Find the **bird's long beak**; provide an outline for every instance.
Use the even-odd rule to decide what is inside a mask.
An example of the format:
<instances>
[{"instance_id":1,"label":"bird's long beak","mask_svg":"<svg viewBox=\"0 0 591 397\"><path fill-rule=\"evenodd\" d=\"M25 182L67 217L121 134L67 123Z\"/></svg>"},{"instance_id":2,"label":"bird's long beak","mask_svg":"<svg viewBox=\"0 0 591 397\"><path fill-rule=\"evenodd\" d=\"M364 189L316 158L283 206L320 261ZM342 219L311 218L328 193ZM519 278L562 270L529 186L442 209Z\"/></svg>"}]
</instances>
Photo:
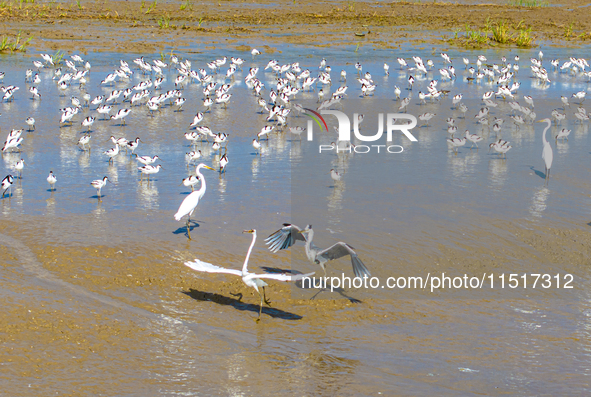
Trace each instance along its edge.
<instances>
[{"instance_id":1,"label":"bird's long beak","mask_svg":"<svg viewBox=\"0 0 591 397\"><path fill-rule=\"evenodd\" d=\"M210 170L214 170L215 172L215 169L211 167L207 166L204 166L204 168L206 168Z\"/></svg>"},{"instance_id":2,"label":"bird's long beak","mask_svg":"<svg viewBox=\"0 0 591 397\"><path fill-rule=\"evenodd\" d=\"M245 230L241 233L252 233L255 231L251 229L252 230Z\"/></svg>"},{"instance_id":3,"label":"bird's long beak","mask_svg":"<svg viewBox=\"0 0 591 397\"><path fill-rule=\"evenodd\" d=\"M538 121L535 122L537 123L544 122L542 120L538 120Z\"/></svg>"}]
</instances>

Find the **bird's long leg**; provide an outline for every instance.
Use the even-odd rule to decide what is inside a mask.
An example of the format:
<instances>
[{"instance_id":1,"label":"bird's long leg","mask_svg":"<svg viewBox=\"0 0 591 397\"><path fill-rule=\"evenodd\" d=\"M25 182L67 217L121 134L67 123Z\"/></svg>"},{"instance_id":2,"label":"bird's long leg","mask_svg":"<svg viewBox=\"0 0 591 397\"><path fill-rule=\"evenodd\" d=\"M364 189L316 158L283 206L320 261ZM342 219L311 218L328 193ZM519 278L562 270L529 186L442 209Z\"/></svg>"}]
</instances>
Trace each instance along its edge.
<instances>
[{"instance_id":1,"label":"bird's long leg","mask_svg":"<svg viewBox=\"0 0 591 397\"><path fill-rule=\"evenodd\" d=\"M260 306L259 315L257 319L255 320L257 323L261 320L260 319L262 312L263 302L264 300L263 295L260 294L260 291L259 293L261 299L260 304Z\"/></svg>"},{"instance_id":2,"label":"bird's long leg","mask_svg":"<svg viewBox=\"0 0 591 397\"><path fill-rule=\"evenodd\" d=\"M271 302L266 297L265 291L265 287L262 287L263 291L263 295L264 301L268 306L271 306Z\"/></svg>"},{"instance_id":3,"label":"bird's long leg","mask_svg":"<svg viewBox=\"0 0 591 397\"><path fill-rule=\"evenodd\" d=\"M190 216L189 218L188 216L186 225L187 231L187 232L189 240L191 240L190 229Z\"/></svg>"}]
</instances>

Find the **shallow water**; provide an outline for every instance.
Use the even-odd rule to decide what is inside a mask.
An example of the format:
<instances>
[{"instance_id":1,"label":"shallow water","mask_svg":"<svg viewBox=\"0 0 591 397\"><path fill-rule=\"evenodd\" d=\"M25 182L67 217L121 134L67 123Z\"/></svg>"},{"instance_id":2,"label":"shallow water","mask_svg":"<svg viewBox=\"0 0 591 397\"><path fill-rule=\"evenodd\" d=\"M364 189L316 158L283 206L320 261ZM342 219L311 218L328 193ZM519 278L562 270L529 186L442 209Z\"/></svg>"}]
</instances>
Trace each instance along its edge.
<instances>
[{"instance_id":1,"label":"shallow water","mask_svg":"<svg viewBox=\"0 0 591 397\"><path fill-rule=\"evenodd\" d=\"M419 105L416 96L438 72L415 82L409 114L436 113L429 126L415 128L417 143L395 135L394 143L405 148L401 154L318 154L318 145L334 142L334 118L326 116L329 132L316 131L313 143L284 131L265 141L259 156L250 143L266 123L243 79L250 66L266 66L266 56L252 60L249 54L217 51L189 56L195 70L221 54L246 58L242 73L238 71L227 110L217 106L207 113L202 124L230 135L227 151L230 162L226 174L203 170L208 189L194 216L193 241L187 242L185 226L172 218L188 189L178 185L191 171L183 157L190 149L183 135L197 110L202 111L201 87L192 83L182 90L187 102L180 113L168 106L151 118L144 107L134 107L125 127L111 121L95 121L89 154L75 145L84 130L80 123L95 107L85 108L72 126L58 127L59 109L70 105L70 96L82 96L76 85L60 97L50 72L41 71L41 101L30 100L23 78L31 57L2 57L3 83L21 86L13 102L0 104L2 134L25 126L25 117L34 116L37 130L24 133L23 154L4 154L0 169L6 175L21 156L27 162L22 177L14 184L12 197L0 201L5 267L0 276L8 321L28 320L27 311L64 320L73 338L49 342L58 325L33 327L4 341L9 351L2 361L12 375L0 384L18 396L22 386L73 394L87 390L109 395L187 394L222 395L280 394L329 395L516 393L527 394L588 393L586 363L589 359L588 251L574 237L588 238L589 207L588 124L575 125L571 109L561 127L573 129L567 143L553 142L554 160L549 187L544 187L541 125L514 127L508 116L510 109L500 98L491 114L506 119L500 136L514 146L504 160L486 150L496 135L473 124L483 93L494 88L484 83L467 85L459 52L449 52L456 64L458 79L438 86L451 94L436 104ZM439 291L348 289L333 294L272 285L273 308L265 310L260 324L254 323L259 299L232 277L190 273L181 263L194 257L238 269L250 241L241 230L257 228L259 235L250 265L322 272L318 266L307 262L301 246L270 256L262 240L286 221L302 226L312 223L319 247L343 240L352 246L377 278L444 272L454 275L493 273L573 273L575 289L500 289ZM392 100L394 85L399 85L407 98L407 73L399 71L395 56L409 57L410 52L325 50L288 46L273 56L283 63L299 61L302 67L315 71L322 55L329 59L335 90L341 68L347 70L349 90L342 111L366 115L360 129L369 135L377 130L377 113L396 112L400 103ZM561 106L559 97L588 89L587 78L551 73L552 85L543 88L530 78L529 57L536 53L520 52L519 95L533 95L539 120ZM140 181L135 160L123 152L111 166L102 152L112 147L110 136L142 139L137 154L160 156L164 169L148 181ZM86 88L92 97L108 94L113 88L98 84L117 64L119 55L89 54L93 68ZM461 133L466 129L485 136L479 150L462 147L457 155L447 148L445 118L455 116ZM359 59L378 85L375 96L361 98L353 64ZM464 121L450 108L452 95L461 92L469 109ZM328 274L354 276L345 257L328 265ZM110 181L100 202L89 182L107 175ZM295 102L316 109L316 92L299 94ZM202 143L205 162L216 167L219 156ZM51 169L58 179L56 192L49 192L45 178ZM275 76L261 70L258 75L268 93ZM548 49L544 59L581 55ZM174 88L175 72L167 72L163 91ZM291 115L290 125L306 126L308 117ZM114 87L128 87L146 78L137 72L129 82ZM27 335L39 336L40 348L28 347ZM336 185L329 176L331 167L344 175ZM508 52L488 52L489 59L497 63ZM438 53L418 54L441 65ZM390 63L390 76L383 76L383 61ZM234 301L235 291L244 292L244 302ZM546 245L530 233L548 236ZM136 53L124 57L130 64Z\"/></svg>"}]
</instances>

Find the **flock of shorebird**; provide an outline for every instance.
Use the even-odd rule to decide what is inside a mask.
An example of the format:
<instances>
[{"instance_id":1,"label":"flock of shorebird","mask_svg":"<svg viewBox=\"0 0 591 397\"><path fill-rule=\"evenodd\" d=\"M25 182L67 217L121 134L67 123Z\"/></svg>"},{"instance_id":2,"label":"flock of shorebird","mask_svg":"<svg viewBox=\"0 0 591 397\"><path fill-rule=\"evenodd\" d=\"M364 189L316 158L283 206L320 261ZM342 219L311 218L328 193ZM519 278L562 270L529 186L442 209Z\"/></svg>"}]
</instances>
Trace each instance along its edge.
<instances>
[{"instance_id":1,"label":"flock of shorebird","mask_svg":"<svg viewBox=\"0 0 591 397\"><path fill-rule=\"evenodd\" d=\"M184 179L182 183L193 191L183 201L174 217L178 221L187 216L187 234L190 239L190 217L206 191L206 181L200 170L207 169L224 173L229 163L227 148L229 136L225 131L217 133L205 125L206 114L215 106L227 108L230 103L235 80L246 60L234 57L214 59L203 68L194 69L190 60L171 55L169 59L156 59L151 62L142 57L133 60L131 64L123 60L100 83L100 87L114 87L108 95L91 96L85 87L90 80L91 64L78 55L73 55L58 65L52 55L42 54L25 73L25 81L32 99L39 100L44 96L37 86L50 72L62 97L71 87L79 86L80 97L71 97L71 105L60 110L59 125L79 124L86 130L78 142L81 151L90 151L93 124L102 119L116 121L126 126L126 117L133 113L145 112L147 117L154 117L161 108L168 106L179 111L188 103L183 96L184 88L191 84L201 86L203 96L202 103L192 103L198 110L184 135L193 150L185 154L187 163L192 165L205 157L196 145L205 143L220 154L217 170L201 162L193 174ZM493 118L494 109L499 106L499 99L507 103L512 111L506 117L512 121L516 129L536 121L534 98L528 95L519 95L520 83L517 78L520 68L519 56L510 61L503 56L499 62L492 62L482 55L473 60L462 58L463 72L457 72L449 55L441 53L441 67L437 69L433 60L413 56L412 60L397 58L401 73L406 74L407 87L394 86L392 91L397 110L406 113L412 100L418 81L428 81L425 90L417 93L419 107L430 102L443 106L451 96L450 106L459 119L465 119L469 110L463 99L466 93L454 93L437 87L439 83L454 80L460 76L469 84L491 87L482 96L474 117L475 123L482 126L482 133L459 132L458 121L451 116L446 121L448 147L457 155L459 148L469 143L472 149L485 139L484 132L494 131L496 137L487 146L504 158L512 147L508 141L498 138L506 120L498 116ZM352 80L345 70L340 71L338 87L333 91L332 69L324 58L317 67L303 68L298 62L282 64L272 59L264 67L252 66L242 80L252 93L260 113L264 115L266 124L252 141L252 146L259 154L262 149L262 141L272 139L273 133L287 130L299 138L305 129L290 123L295 114L304 114L308 110L295 100L302 91L317 91L318 105L316 110L331 109L340 106L348 91L347 79ZM270 251L288 248L299 240L304 242L307 257L325 270L326 261L346 256L351 257L354 272L357 277L369 276L369 271L348 244L338 243L326 250L321 250L312 244L313 232L311 226L301 229L293 225L286 225L267 239ZM584 107L585 90L560 98L561 107L552 111L551 117L539 121L547 123L543 138L543 157L548 181L553 157L552 147L545 134L554 124L561 125L573 100L580 104L572 116L582 124L590 119ZM543 55L541 51L529 64L530 75L541 87L550 84L551 73L566 73L591 79L588 62L581 58L571 58L565 62L551 60L551 72L544 68ZM134 153L142 142L139 136L133 140L111 136L114 147L103 152L110 162L124 150L136 158L141 179L156 174L163 168L157 155L149 156ZM252 249L251 244L242 272L230 271L200 261L187 263L192 269L209 272L220 271L240 275L246 284L257 289L265 286L262 277L291 282L302 277L298 275L254 275L247 270L248 258ZM361 97L373 96L378 85L358 61L355 65L354 79ZM3 146L2 153L21 150L24 129L12 129ZM10 188L25 166L25 160L21 159L13 167L17 175L7 175L2 181L2 197L11 195ZM20 87L10 85L1 87L4 101L13 101ZM110 180L106 177L91 182L101 201L101 191ZM417 117L426 126L437 114L427 111ZM50 170L47 180L52 191L56 190L57 176ZM569 138L570 130L563 128L554 136L556 141ZM25 121L29 131L35 131L35 119L29 116ZM337 184L343 176L333 168L330 176ZM164 91L168 76L174 83L174 88ZM390 75L390 67L386 62L383 67L386 76ZM261 53L254 48L251 53L253 60ZM354 145L350 142L338 142L334 145ZM256 231L250 229L254 243Z\"/></svg>"}]
</instances>

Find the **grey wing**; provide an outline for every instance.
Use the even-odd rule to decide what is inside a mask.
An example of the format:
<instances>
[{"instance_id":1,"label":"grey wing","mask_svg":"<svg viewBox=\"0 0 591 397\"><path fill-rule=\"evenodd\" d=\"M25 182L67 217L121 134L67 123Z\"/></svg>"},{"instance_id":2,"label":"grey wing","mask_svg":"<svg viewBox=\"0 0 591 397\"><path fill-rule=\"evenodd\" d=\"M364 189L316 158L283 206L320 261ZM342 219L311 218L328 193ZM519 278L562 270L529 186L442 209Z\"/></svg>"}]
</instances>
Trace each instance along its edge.
<instances>
[{"instance_id":1,"label":"grey wing","mask_svg":"<svg viewBox=\"0 0 591 397\"><path fill-rule=\"evenodd\" d=\"M339 242L328 248L318 252L317 256L321 257L327 260L334 260L350 254L354 273L356 277L362 277L366 274L369 278L371 275L369 271L360 259L352 247L345 243Z\"/></svg>"},{"instance_id":2,"label":"grey wing","mask_svg":"<svg viewBox=\"0 0 591 397\"><path fill-rule=\"evenodd\" d=\"M265 239L266 244L270 247L267 248L272 252L276 253L280 250L286 249L290 247L295 244L297 240L306 241L302 233L300 228L294 225L288 224L284 224L284 227L278 230Z\"/></svg>"}]
</instances>

